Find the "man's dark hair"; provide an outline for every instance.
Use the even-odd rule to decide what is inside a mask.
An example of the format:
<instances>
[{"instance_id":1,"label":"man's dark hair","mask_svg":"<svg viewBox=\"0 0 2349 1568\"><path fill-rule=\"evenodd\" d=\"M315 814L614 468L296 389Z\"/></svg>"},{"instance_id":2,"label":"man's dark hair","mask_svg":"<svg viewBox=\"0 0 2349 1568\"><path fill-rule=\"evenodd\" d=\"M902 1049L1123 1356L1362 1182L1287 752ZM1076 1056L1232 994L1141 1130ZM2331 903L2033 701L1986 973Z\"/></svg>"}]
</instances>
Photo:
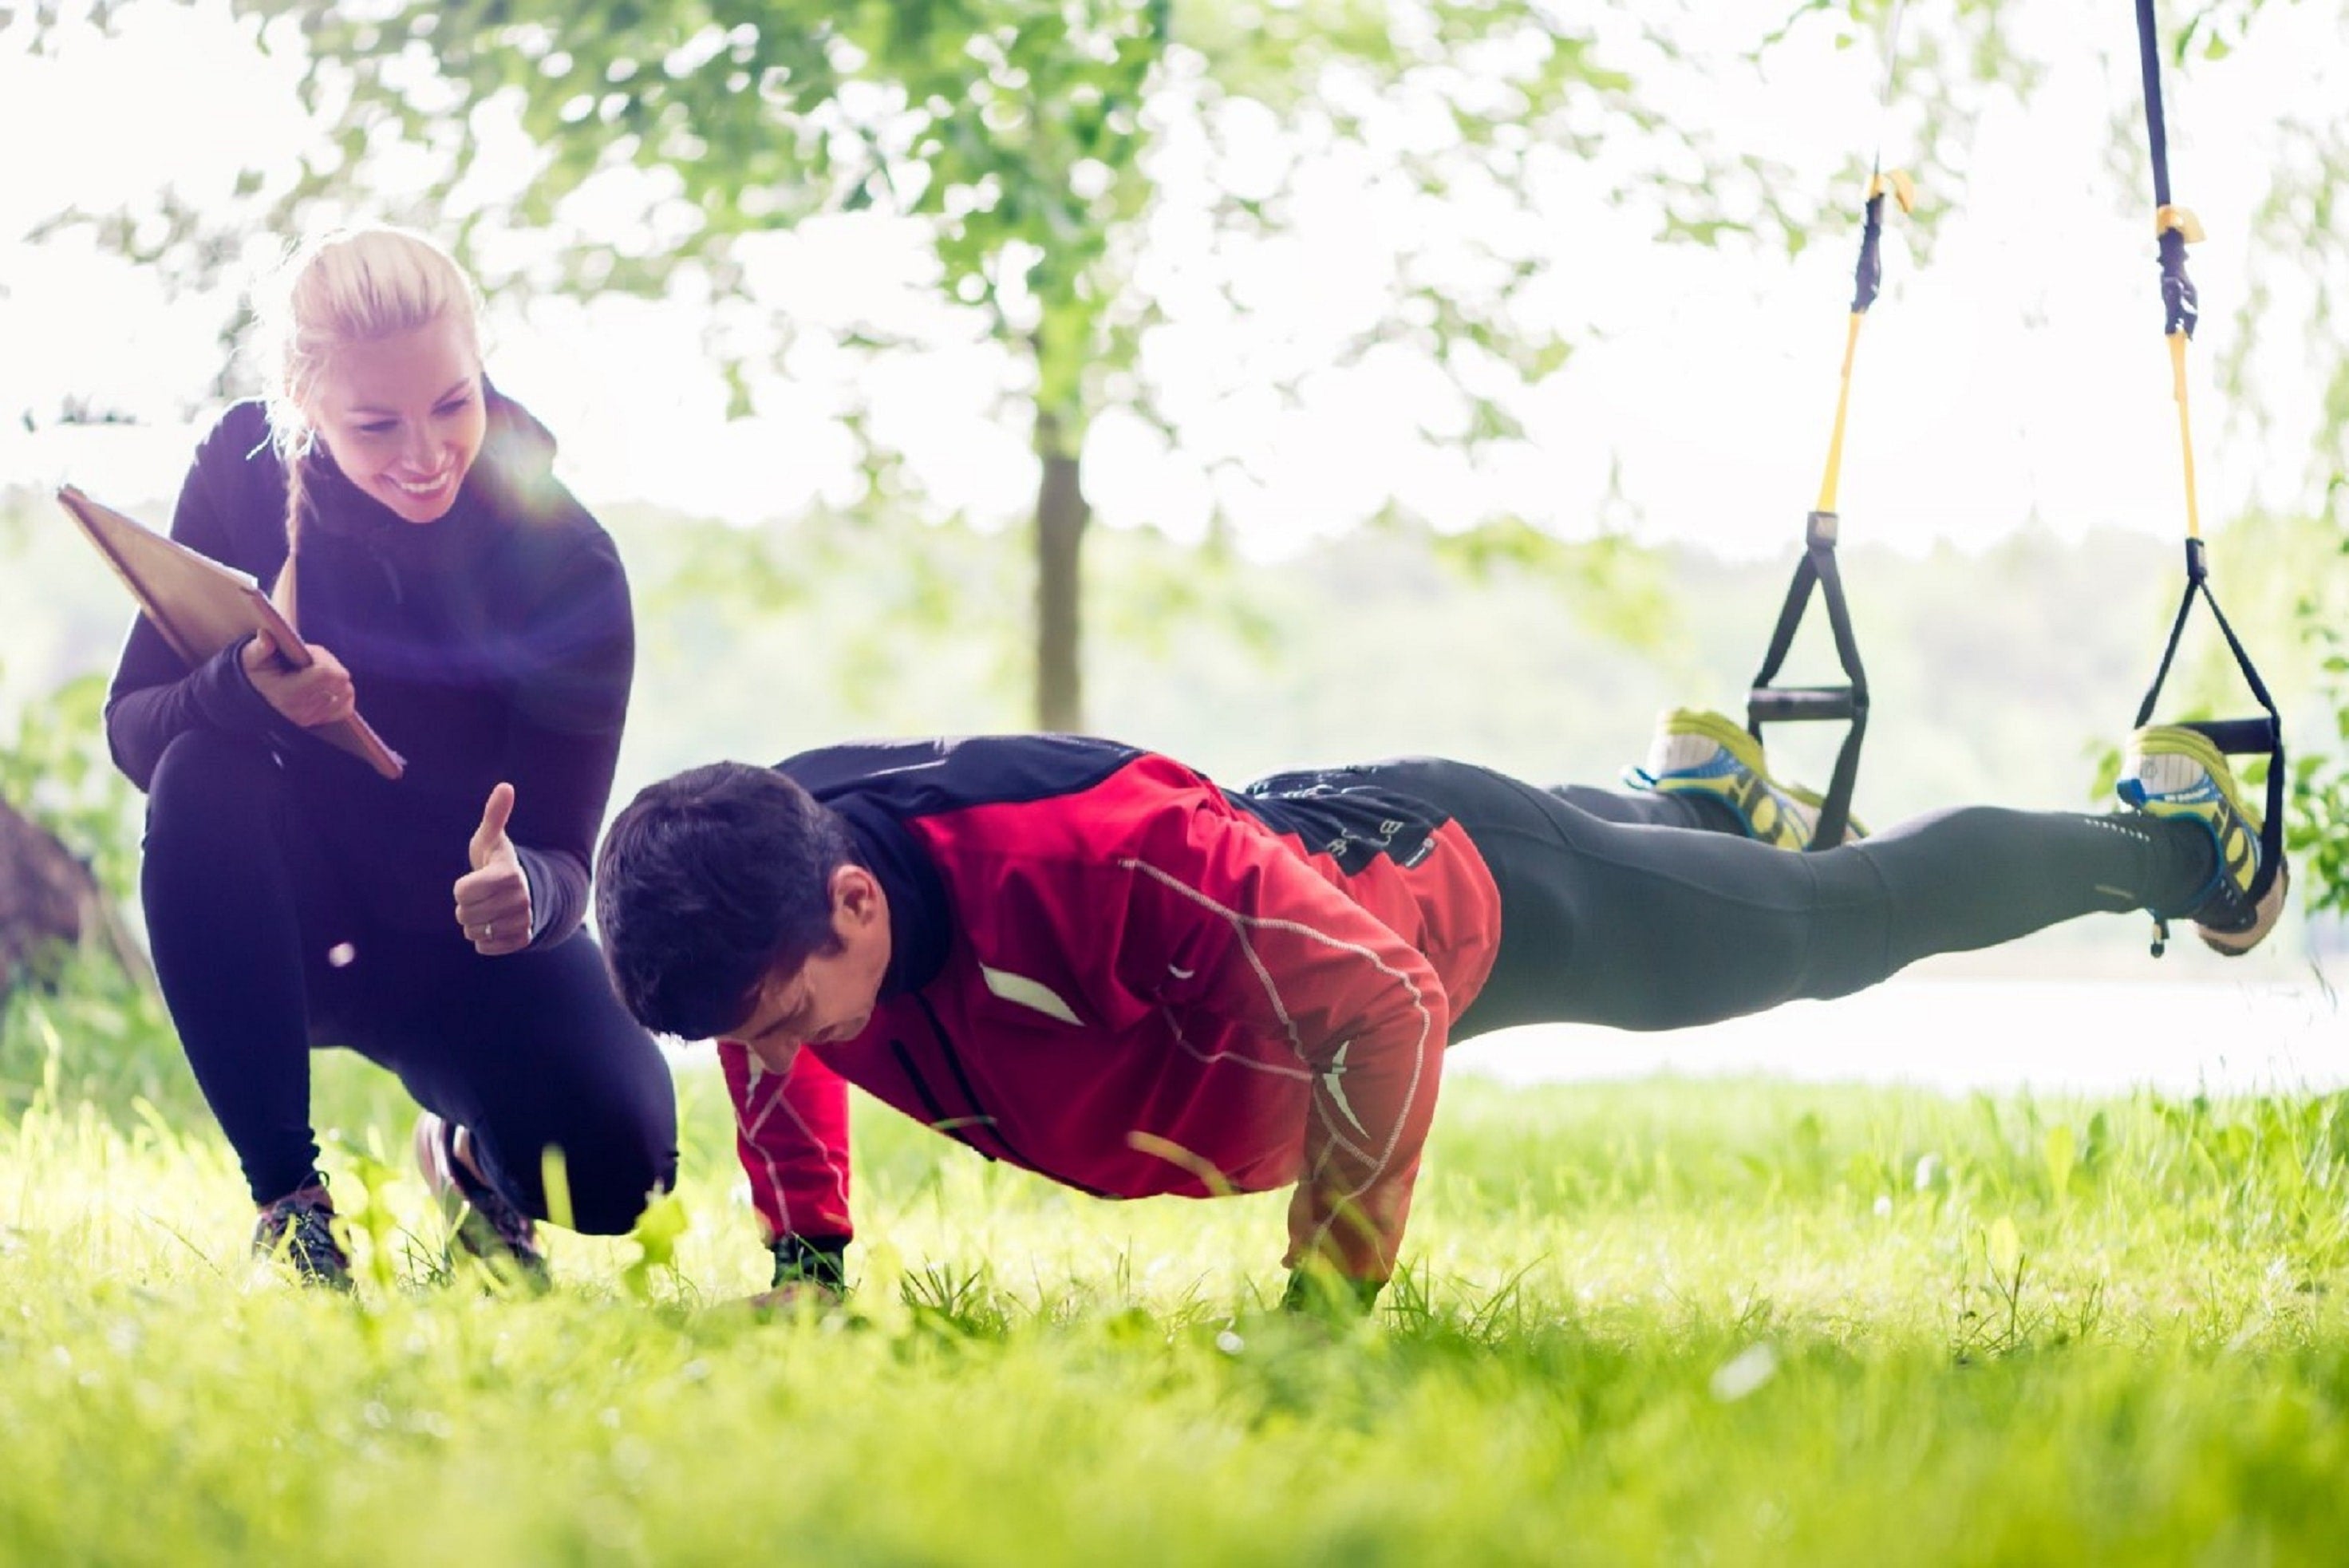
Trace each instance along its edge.
<instances>
[{"instance_id":1,"label":"man's dark hair","mask_svg":"<svg viewBox=\"0 0 2349 1568\"><path fill-rule=\"evenodd\" d=\"M839 944L832 924L831 876L855 857L844 824L794 781L771 769L724 762L689 770L643 789L612 824L600 848L595 877L597 919L616 990L630 1013L650 1030L692 1040L719 1036L749 1018L762 978L776 964L794 965Z\"/></svg>"}]
</instances>

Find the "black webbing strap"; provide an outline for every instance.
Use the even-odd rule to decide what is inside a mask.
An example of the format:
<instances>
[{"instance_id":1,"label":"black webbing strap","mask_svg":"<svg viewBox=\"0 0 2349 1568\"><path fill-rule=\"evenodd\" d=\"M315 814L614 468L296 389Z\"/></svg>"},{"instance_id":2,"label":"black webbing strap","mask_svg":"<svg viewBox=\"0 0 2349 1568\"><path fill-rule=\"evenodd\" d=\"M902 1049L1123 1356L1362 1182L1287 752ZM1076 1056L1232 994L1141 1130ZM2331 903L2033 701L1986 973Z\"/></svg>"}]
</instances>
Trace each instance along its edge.
<instances>
[{"instance_id":1,"label":"black webbing strap","mask_svg":"<svg viewBox=\"0 0 2349 1568\"><path fill-rule=\"evenodd\" d=\"M2134 727L2142 728L2151 722L2161 689L2169 672L2189 614L2198 596L2206 603L2231 650L2248 687L2265 713L2263 718L2191 722L2181 726L2200 733L2221 752L2232 755L2267 754L2269 763L2265 791L2265 811L2261 832L2261 863L2250 893L2253 902L2265 894L2282 866L2286 755L2280 713L2264 683L2210 589L2202 540L2189 538L2186 543L2188 581L2156 673L2137 710Z\"/></svg>"},{"instance_id":2,"label":"black webbing strap","mask_svg":"<svg viewBox=\"0 0 2349 1568\"><path fill-rule=\"evenodd\" d=\"M1887 192L1882 183L1878 181L1865 203L1861 244L1855 273L1855 293L1851 308L1854 315L1865 314L1875 301L1880 287L1882 274L1880 249L1883 207Z\"/></svg>"},{"instance_id":3,"label":"black webbing strap","mask_svg":"<svg viewBox=\"0 0 2349 1568\"><path fill-rule=\"evenodd\" d=\"M1866 678L1849 618L1835 553L1838 521L1833 513L1813 512L1806 521L1805 553L1798 563L1761 666L1748 691L1748 731L1761 742L1765 722L1846 721L1849 722L1809 842L1811 849L1831 848L1842 842L1847 828L1869 705ZM1815 587L1821 590L1840 662L1849 684L1840 686L1778 687L1772 685L1795 639Z\"/></svg>"},{"instance_id":4,"label":"black webbing strap","mask_svg":"<svg viewBox=\"0 0 2349 1568\"><path fill-rule=\"evenodd\" d=\"M2197 293L2186 271L2186 236L2180 226L2167 220L2172 203L2160 80L2161 73L2158 37L2152 0L2137 0L2136 7L2140 46L2140 60L2158 218L2161 224L2158 239L2165 315L2164 334L2182 332L2190 339L2199 315Z\"/></svg>"}]
</instances>

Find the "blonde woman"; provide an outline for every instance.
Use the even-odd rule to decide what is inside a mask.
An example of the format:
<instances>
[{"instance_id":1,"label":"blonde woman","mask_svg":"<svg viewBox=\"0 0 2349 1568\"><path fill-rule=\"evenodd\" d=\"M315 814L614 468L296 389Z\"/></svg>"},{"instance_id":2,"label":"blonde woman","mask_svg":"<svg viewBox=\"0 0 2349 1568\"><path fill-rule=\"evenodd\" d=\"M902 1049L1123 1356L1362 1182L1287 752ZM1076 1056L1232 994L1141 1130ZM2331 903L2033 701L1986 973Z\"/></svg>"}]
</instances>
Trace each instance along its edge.
<instances>
[{"instance_id":1,"label":"blonde woman","mask_svg":"<svg viewBox=\"0 0 2349 1568\"><path fill-rule=\"evenodd\" d=\"M254 1241L313 1282L346 1287L349 1270L309 1124L308 1051L344 1044L396 1072L422 1106L416 1151L467 1250L533 1279L545 1273L533 1220L550 1216L546 1172L563 1173L555 1214L585 1232L621 1232L674 1172L673 1086L656 1046L615 1002L584 919L592 846L608 796L632 678L634 640L627 587L614 545L552 473L553 437L484 378L474 286L445 251L411 232L372 227L332 234L299 249L255 301L264 399L231 408L199 447L173 517L174 538L274 587L316 655L310 669L290 670L263 635L191 670L143 618L132 628L106 708L113 757L149 796L142 888L157 971L196 1078L240 1159L259 1214ZM357 704L409 763L393 783L312 734Z\"/></svg>"}]
</instances>

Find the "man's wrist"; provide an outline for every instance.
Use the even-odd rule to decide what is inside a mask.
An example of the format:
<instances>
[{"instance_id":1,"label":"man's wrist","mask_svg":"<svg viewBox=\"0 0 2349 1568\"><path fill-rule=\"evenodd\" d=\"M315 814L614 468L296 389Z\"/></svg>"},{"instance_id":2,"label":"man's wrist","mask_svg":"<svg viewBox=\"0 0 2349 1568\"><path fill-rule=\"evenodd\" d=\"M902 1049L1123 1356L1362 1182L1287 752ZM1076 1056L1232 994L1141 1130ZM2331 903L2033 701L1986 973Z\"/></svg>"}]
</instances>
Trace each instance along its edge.
<instances>
[{"instance_id":1,"label":"man's wrist","mask_svg":"<svg viewBox=\"0 0 2349 1568\"><path fill-rule=\"evenodd\" d=\"M836 1292L844 1291L844 1251L850 1238L843 1236L811 1236L787 1235L772 1239L768 1245L775 1262L771 1288L779 1288L791 1283L815 1283Z\"/></svg>"}]
</instances>

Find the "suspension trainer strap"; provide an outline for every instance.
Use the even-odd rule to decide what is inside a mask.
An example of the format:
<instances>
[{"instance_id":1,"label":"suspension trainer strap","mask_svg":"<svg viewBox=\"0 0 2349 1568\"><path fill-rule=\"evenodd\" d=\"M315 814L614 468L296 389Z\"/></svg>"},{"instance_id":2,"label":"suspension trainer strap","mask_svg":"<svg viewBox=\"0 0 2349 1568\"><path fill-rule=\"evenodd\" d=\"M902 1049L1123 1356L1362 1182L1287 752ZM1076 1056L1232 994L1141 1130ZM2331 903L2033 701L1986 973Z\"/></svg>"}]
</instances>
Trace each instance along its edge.
<instances>
[{"instance_id":1,"label":"suspension trainer strap","mask_svg":"<svg viewBox=\"0 0 2349 1568\"><path fill-rule=\"evenodd\" d=\"M1855 270L1855 286L1840 369L1838 396L1824 474L1815 512L1835 514L1857 348L1864 317L1879 292L1882 275L1881 242L1884 201L1890 194L1904 213L1913 211L1916 197L1913 184L1906 173L1896 170L1890 173L1872 172L1864 204L1860 249Z\"/></svg>"},{"instance_id":2,"label":"suspension trainer strap","mask_svg":"<svg viewBox=\"0 0 2349 1568\"><path fill-rule=\"evenodd\" d=\"M1840 373L1839 390L1825 471L1815 512L1832 514L1837 511L1839 476L1856 352L1862 321L1879 292L1882 275L1880 248L1884 197L1889 192L1905 213L1914 209L1914 185L1905 172L1882 171L1883 121L1891 93L1902 7L1900 0L1895 0L1887 20L1884 45L1884 70L1879 84L1877 124L1869 180L1864 195L1862 233Z\"/></svg>"},{"instance_id":3,"label":"suspension trainer strap","mask_svg":"<svg viewBox=\"0 0 2349 1568\"><path fill-rule=\"evenodd\" d=\"M2282 866L2284 794L2287 763L2280 711L2210 588L2205 545L2197 537L2186 541L2187 582L2156 672L2138 707L2133 727L2141 729L2152 722L2158 697L2169 672L2189 616L2198 597L2207 606L2235 659L2247 686L2263 712L2261 718L2188 722L2182 726L2202 734L2221 752L2232 755L2264 755L2269 759L2261 837L2261 861L2251 891L2254 900L2264 893Z\"/></svg>"},{"instance_id":4,"label":"suspension trainer strap","mask_svg":"<svg viewBox=\"0 0 2349 1568\"><path fill-rule=\"evenodd\" d=\"M2185 267L2185 245L2203 238L2193 214L2173 205L2167 152L2166 124L2161 93L2159 45L2153 0L2137 0L2141 69L2156 202L2166 334L2181 334L2190 338L2199 317L2199 300Z\"/></svg>"},{"instance_id":5,"label":"suspension trainer strap","mask_svg":"<svg viewBox=\"0 0 2349 1568\"><path fill-rule=\"evenodd\" d=\"M1881 243L1885 199L1889 195L1905 213L1914 210L1915 192L1908 174L1881 171L1881 119L1890 94L1901 7L1896 0L1886 26L1885 70L1878 94L1878 150L1864 198L1860 243L1840 370L1837 400L1817 504L1806 519L1804 554L1798 562L1759 670L1749 687L1747 728L1759 742L1767 722L1841 721L1848 723L1810 841L1814 849L1832 848L1845 838L1870 701L1835 552L1839 532L1837 502L1856 355L1862 322L1879 292L1882 278ZM1846 684L1838 686L1779 687L1773 684L1799 629L1816 587L1825 605Z\"/></svg>"},{"instance_id":6,"label":"suspension trainer strap","mask_svg":"<svg viewBox=\"0 0 2349 1568\"><path fill-rule=\"evenodd\" d=\"M2284 783L2287 771L2281 713L2211 589L2205 545L2201 537L2186 369L2187 349L2199 318L2199 298L2186 269L2186 246L2205 237L2193 213L2173 202L2168 159L2158 34L2152 0L2137 0L2136 13L2154 192L2165 333L2171 364L2173 396L2178 410L2185 495L2187 582L2158 667L2137 712L2136 728L2150 723L2162 689L2170 671L2187 620L2198 597L2208 607L2264 717L2258 719L2198 722L2187 724L2228 754L2265 754L2269 760L2261 840L2261 862L2251 893L2254 900L2266 892L2282 867Z\"/></svg>"},{"instance_id":7,"label":"suspension trainer strap","mask_svg":"<svg viewBox=\"0 0 2349 1568\"><path fill-rule=\"evenodd\" d=\"M1871 701L1848 613L1835 552L1839 520L1831 513L1813 513L1807 521L1806 552L1799 561L1761 667L1752 683L1748 698L1748 730L1760 742L1765 722L1845 721L1848 723L1811 838L1812 848L1832 847L1843 841ZM1814 587L1819 587L1847 685L1782 687L1773 685L1804 618Z\"/></svg>"},{"instance_id":8,"label":"suspension trainer strap","mask_svg":"<svg viewBox=\"0 0 2349 1568\"><path fill-rule=\"evenodd\" d=\"M2188 536L2199 538L2199 502L2186 370L2187 348L2199 320L2199 296L2186 267L2187 245L2205 237L2194 213L2173 203L2167 151L2166 119L2161 93L2159 41L2152 0L2137 0L2136 9L2150 158L2155 191L2157 244L2164 319L2171 362L2174 402L2178 405L2184 472Z\"/></svg>"}]
</instances>

